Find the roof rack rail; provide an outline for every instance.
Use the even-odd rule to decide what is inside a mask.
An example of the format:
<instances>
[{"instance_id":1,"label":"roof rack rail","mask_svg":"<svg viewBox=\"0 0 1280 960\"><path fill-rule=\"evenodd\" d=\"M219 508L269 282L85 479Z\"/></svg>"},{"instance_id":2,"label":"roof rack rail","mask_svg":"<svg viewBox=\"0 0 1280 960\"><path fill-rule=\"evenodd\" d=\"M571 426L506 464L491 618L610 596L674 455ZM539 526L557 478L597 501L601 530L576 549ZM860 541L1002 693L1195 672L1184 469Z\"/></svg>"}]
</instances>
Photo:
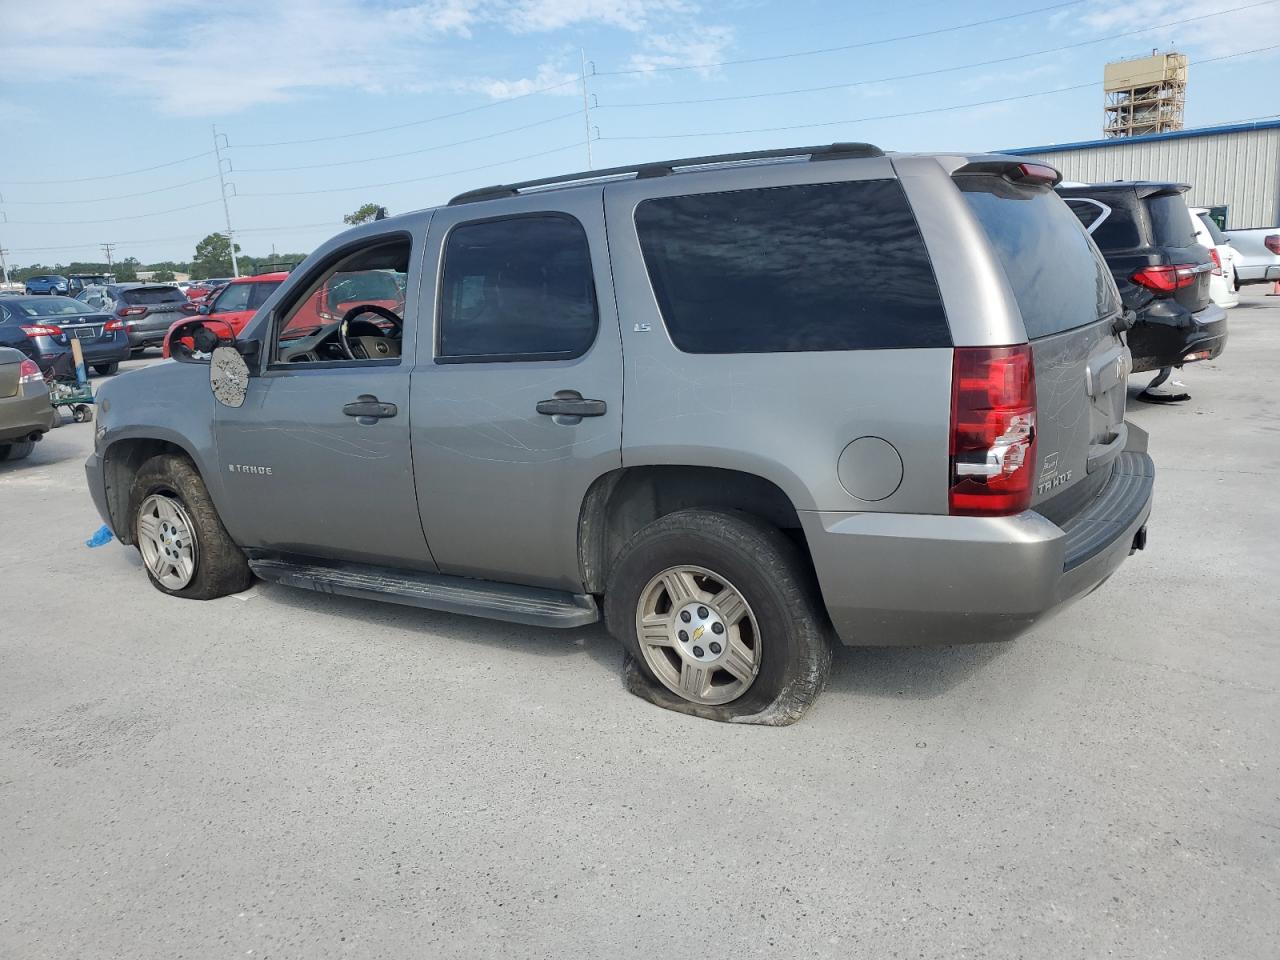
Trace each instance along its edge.
<instances>
[{"instance_id":1,"label":"roof rack rail","mask_svg":"<svg viewBox=\"0 0 1280 960\"><path fill-rule=\"evenodd\" d=\"M885 152L875 145L859 142L838 142L824 145L784 148L703 156L593 170L514 183L489 186L461 193L449 201L450 206L485 200L516 196L525 190L562 185L570 185L631 175L635 179L668 176L683 168L800 157L807 156L810 161L883 157Z\"/></svg>"}]
</instances>

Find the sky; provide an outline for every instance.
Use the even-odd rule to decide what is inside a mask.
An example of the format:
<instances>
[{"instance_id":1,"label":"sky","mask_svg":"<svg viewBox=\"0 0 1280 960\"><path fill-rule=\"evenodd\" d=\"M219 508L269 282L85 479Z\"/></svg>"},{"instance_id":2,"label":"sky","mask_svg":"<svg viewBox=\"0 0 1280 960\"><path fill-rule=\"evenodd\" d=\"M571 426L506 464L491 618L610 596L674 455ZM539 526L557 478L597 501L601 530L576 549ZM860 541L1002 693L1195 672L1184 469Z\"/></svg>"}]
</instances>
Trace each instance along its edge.
<instances>
[{"instance_id":1,"label":"sky","mask_svg":"<svg viewBox=\"0 0 1280 960\"><path fill-rule=\"evenodd\" d=\"M1102 135L1102 66L1109 60L1176 48L1190 57L1187 127L1250 120L1280 113L1275 82L1280 56L1280 0L907 0L890 4L823 0L222 0L0 0L0 241L11 265L101 259L100 243L113 242L115 259L189 260L200 237L226 228L213 142L216 125L236 240L247 254L307 251L342 229L342 216L368 201L395 213L430 207L474 187L641 161L860 139L894 150L984 150L1094 139Z\"/></svg>"}]
</instances>

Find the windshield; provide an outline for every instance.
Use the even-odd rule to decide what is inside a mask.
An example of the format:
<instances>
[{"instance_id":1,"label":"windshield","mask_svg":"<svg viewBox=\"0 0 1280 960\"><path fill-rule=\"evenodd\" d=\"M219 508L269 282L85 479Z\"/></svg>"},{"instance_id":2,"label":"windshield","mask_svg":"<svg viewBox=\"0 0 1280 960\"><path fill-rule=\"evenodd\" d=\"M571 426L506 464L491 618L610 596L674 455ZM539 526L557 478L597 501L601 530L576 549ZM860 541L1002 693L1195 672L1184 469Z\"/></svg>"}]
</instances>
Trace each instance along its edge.
<instances>
[{"instance_id":1,"label":"windshield","mask_svg":"<svg viewBox=\"0 0 1280 960\"><path fill-rule=\"evenodd\" d=\"M1117 292L1105 261L1070 208L1052 190L1019 188L996 176L964 176L957 179L965 198L985 230L1008 278L1030 339L1047 336L1097 321L1120 310Z\"/></svg>"},{"instance_id":2,"label":"windshield","mask_svg":"<svg viewBox=\"0 0 1280 960\"><path fill-rule=\"evenodd\" d=\"M88 306L74 299L56 296L52 297L11 302L11 306L15 306L28 317L45 317L76 316L85 315L93 312Z\"/></svg>"}]
</instances>

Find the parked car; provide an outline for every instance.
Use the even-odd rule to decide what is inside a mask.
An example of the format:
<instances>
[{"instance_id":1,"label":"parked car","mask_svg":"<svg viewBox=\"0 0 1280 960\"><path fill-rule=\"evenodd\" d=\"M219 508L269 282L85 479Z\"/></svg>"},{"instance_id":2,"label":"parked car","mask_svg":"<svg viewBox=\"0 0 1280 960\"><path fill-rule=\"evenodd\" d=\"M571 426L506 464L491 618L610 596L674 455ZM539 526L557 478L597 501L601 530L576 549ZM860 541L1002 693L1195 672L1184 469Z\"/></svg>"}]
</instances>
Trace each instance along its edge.
<instances>
[{"instance_id":1,"label":"parked car","mask_svg":"<svg viewBox=\"0 0 1280 960\"><path fill-rule=\"evenodd\" d=\"M57 423L57 413L51 405L47 386L38 365L20 351L0 345L0 461L23 459L31 454L36 442Z\"/></svg>"},{"instance_id":2,"label":"parked car","mask_svg":"<svg viewBox=\"0 0 1280 960\"><path fill-rule=\"evenodd\" d=\"M76 297L94 309L111 313L123 323L133 354L138 356L148 347L162 345L167 331L174 319L182 315L181 308L188 303L185 295L173 284L123 283L105 286L87 287Z\"/></svg>"},{"instance_id":3,"label":"parked car","mask_svg":"<svg viewBox=\"0 0 1280 960\"><path fill-rule=\"evenodd\" d=\"M85 364L102 376L117 373L119 362L130 357L129 343L122 321L106 312L96 311L80 301L64 297L24 297L0 297L0 345L17 349L37 363L42 372L48 373L62 357L71 351L70 344L72 338L79 340Z\"/></svg>"},{"instance_id":4,"label":"parked car","mask_svg":"<svg viewBox=\"0 0 1280 960\"><path fill-rule=\"evenodd\" d=\"M69 283L67 278L59 275L44 275L28 278L24 283L24 294L31 295L49 294L62 295L68 293Z\"/></svg>"},{"instance_id":5,"label":"parked car","mask_svg":"<svg viewBox=\"0 0 1280 960\"><path fill-rule=\"evenodd\" d=\"M1227 339L1227 313L1210 298L1210 279L1214 264L1209 250L1196 242L1184 197L1188 184L1142 181L1118 181L1091 185L1060 187L1059 192L1104 254L1126 308L1136 313L1136 323L1127 335L1135 372L1162 370L1219 356Z\"/></svg>"},{"instance_id":6,"label":"parked car","mask_svg":"<svg viewBox=\"0 0 1280 960\"><path fill-rule=\"evenodd\" d=\"M261 306L279 286L287 274L279 273L233 279L201 303L189 303L180 309L184 317L196 313L227 322L237 334ZM182 317L170 322L180 322Z\"/></svg>"},{"instance_id":7,"label":"parked car","mask_svg":"<svg viewBox=\"0 0 1280 960\"><path fill-rule=\"evenodd\" d=\"M325 243L283 282L233 343L202 317L173 330L203 343L102 387L98 434L85 470L96 508L120 540L137 546L152 584L169 595L207 600L246 588L252 578L548 627L579 627L601 617L633 658L640 691L666 706L714 719L786 724L800 716L825 683L833 637L849 644L951 643L1012 638L1099 585L1145 540L1154 474L1142 431L1124 422L1127 365L1122 304L1100 254L1052 187L1060 177L1051 167L1000 155L887 155L867 144L838 144L643 165L473 191L441 207L362 225ZM374 302L343 302L344 313L310 330L293 322L333 278L379 271L411 293L399 312Z\"/></svg>"},{"instance_id":8,"label":"parked car","mask_svg":"<svg viewBox=\"0 0 1280 960\"><path fill-rule=\"evenodd\" d=\"M116 283L115 276L111 274L70 274L68 278L68 287L66 294L74 297L87 287L111 285Z\"/></svg>"},{"instance_id":9,"label":"parked car","mask_svg":"<svg viewBox=\"0 0 1280 960\"><path fill-rule=\"evenodd\" d=\"M230 278L215 278L192 282L185 292L189 300L196 302L203 301L230 282Z\"/></svg>"},{"instance_id":10,"label":"parked car","mask_svg":"<svg viewBox=\"0 0 1280 960\"><path fill-rule=\"evenodd\" d=\"M1210 216L1209 208L1189 208L1192 228L1197 242L1209 251L1214 265L1210 278L1210 295L1213 302L1226 309L1239 305L1238 284L1235 268L1235 263L1238 256Z\"/></svg>"},{"instance_id":11,"label":"parked car","mask_svg":"<svg viewBox=\"0 0 1280 960\"><path fill-rule=\"evenodd\" d=\"M1226 232L1227 239L1241 256L1237 266L1237 273L1240 285L1280 282L1280 227L1233 229Z\"/></svg>"}]
</instances>

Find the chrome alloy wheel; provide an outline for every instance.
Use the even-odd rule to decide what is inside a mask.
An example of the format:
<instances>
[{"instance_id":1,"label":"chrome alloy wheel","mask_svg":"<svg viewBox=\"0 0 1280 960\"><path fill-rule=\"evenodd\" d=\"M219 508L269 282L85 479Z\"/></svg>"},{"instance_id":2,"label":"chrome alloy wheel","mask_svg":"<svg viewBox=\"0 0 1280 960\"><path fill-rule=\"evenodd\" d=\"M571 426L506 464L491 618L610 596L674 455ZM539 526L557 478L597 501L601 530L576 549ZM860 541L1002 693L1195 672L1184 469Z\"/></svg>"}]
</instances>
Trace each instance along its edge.
<instances>
[{"instance_id":1,"label":"chrome alloy wheel","mask_svg":"<svg viewBox=\"0 0 1280 960\"><path fill-rule=\"evenodd\" d=\"M708 705L725 704L738 698L749 689L761 667L762 642L756 620L743 595L723 577L701 566L671 567L654 576L641 593L636 616L637 637L647 665L664 686L688 701Z\"/></svg>"},{"instance_id":2,"label":"chrome alloy wheel","mask_svg":"<svg viewBox=\"0 0 1280 960\"><path fill-rule=\"evenodd\" d=\"M193 524L181 504L165 494L153 494L144 500L139 510L137 521L137 540L146 567L161 585L170 590L181 590L189 584L195 572L198 556Z\"/></svg>"}]
</instances>

